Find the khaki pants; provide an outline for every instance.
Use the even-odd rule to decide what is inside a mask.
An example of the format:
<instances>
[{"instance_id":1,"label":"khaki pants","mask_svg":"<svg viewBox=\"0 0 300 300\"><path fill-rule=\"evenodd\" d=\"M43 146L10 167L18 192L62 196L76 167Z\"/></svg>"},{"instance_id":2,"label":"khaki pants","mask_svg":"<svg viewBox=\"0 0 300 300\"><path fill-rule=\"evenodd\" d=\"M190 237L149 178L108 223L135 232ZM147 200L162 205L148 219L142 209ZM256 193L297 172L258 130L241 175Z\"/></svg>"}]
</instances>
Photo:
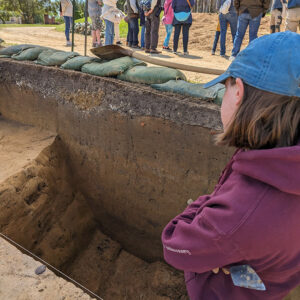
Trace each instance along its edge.
<instances>
[{"instance_id":1,"label":"khaki pants","mask_svg":"<svg viewBox=\"0 0 300 300\"><path fill-rule=\"evenodd\" d=\"M297 28L298 26L300 31L300 7L294 7L296 8L292 8L288 9L287 13L286 24L285 31L289 30L293 32L297 32Z\"/></svg>"},{"instance_id":2,"label":"khaki pants","mask_svg":"<svg viewBox=\"0 0 300 300\"><path fill-rule=\"evenodd\" d=\"M271 11L271 15L270 26L274 25L276 26L280 26L282 22L282 12L280 10L276 9L275 9Z\"/></svg>"}]
</instances>

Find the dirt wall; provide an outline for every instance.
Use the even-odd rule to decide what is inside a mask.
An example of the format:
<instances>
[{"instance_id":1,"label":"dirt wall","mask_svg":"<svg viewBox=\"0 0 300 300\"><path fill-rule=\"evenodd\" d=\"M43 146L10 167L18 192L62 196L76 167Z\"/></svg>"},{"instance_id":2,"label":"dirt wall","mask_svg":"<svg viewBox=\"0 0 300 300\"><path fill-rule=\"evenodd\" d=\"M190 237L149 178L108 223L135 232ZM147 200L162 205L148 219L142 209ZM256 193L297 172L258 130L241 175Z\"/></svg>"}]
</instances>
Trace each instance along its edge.
<instances>
[{"instance_id":1,"label":"dirt wall","mask_svg":"<svg viewBox=\"0 0 300 300\"><path fill-rule=\"evenodd\" d=\"M57 132L67 157L67 163L71 169L71 180L73 188L82 194L88 203L100 228L130 252L149 261L160 259L162 254L160 239L161 230L169 220L184 208L187 200L209 192L213 189L219 174L232 153L232 149L220 148L214 145L212 133L221 129L219 109L216 105L192 98L158 92L146 86L122 82L111 78L101 78L77 72L61 70L57 68L37 66L31 63L16 62L6 59L0 61L0 111L3 116L23 123L35 125Z\"/></svg>"}]
</instances>

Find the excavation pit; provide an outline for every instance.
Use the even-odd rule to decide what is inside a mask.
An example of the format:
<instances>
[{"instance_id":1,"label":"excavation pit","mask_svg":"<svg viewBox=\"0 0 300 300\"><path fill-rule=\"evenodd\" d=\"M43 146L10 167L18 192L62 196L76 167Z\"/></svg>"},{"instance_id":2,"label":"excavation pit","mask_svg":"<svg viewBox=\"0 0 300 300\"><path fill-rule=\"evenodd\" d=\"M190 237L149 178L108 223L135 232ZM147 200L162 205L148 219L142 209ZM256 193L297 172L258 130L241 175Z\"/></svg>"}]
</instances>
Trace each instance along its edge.
<instances>
[{"instance_id":1,"label":"excavation pit","mask_svg":"<svg viewBox=\"0 0 300 300\"><path fill-rule=\"evenodd\" d=\"M0 102L1 122L35 132L44 143L15 169L3 176L0 188L0 231L62 271L105 299L187 299L182 273L176 271L162 261L161 231L168 221L185 208L189 199L196 199L199 195L211 192L224 166L234 151L214 146L214 133L221 129L218 106L198 99L158 92L146 86L124 82L111 78L101 78L77 72L61 70L57 68L38 66L32 63L18 62L3 58L0 62ZM40 132L45 132L45 140Z\"/></svg>"}]
</instances>

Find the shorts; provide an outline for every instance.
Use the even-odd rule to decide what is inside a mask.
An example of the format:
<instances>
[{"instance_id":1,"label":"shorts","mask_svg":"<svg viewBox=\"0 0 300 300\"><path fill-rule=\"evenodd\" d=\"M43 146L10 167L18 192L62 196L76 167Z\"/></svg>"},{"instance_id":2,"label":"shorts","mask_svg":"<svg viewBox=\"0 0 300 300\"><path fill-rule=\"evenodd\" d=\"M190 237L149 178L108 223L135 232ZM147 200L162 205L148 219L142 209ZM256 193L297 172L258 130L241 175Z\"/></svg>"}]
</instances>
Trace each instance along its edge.
<instances>
[{"instance_id":1,"label":"shorts","mask_svg":"<svg viewBox=\"0 0 300 300\"><path fill-rule=\"evenodd\" d=\"M90 29L95 30L100 30L101 32L102 28L102 18L101 20L100 16L94 16L90 17L92 21L92 28Z\"/></svg>"},{"instance_id":2,"label":"shorts","mask_svg":"<svg viewBox=\"0 0 300 300\"><path fill-rule=\"evenodd\" d=\"M270 26L276 25L274 26L280 26L282 22L282 12L280 10L276 9L275 9L271 11L271 15Z\"/></svg>"},{"instance_id":3,"label":"shorts","mask_svg":"<svg viewBox=\"0 0 300 300\"><path fill-rule=\"evenodd\" d=\"M285 30L289 30L293 32L297 32L297 26L300 30L300 7L296 7L288 9L286 21L286 26Z\"/></svg>"}]
</instances>

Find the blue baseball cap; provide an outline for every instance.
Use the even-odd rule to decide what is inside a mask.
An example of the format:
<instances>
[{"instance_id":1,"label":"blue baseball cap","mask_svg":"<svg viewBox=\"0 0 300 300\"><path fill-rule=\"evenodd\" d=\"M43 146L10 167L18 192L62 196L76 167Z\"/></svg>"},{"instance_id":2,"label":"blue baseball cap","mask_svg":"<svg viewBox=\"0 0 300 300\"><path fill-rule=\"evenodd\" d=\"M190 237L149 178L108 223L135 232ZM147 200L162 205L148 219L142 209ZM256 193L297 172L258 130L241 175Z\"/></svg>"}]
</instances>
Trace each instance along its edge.
<instances>
[{"instance_id":1,"label":"blue baseball cap","mask_svg":"<svg viewBox=\"0 0 300 300\"><path fill-rule=\"evenodd\" d=\"M252 41L244 50L239 53L235 59L224 73L215 79L207 83L202 87L207 88L219 83L224 83L227 78L231 77L236 78L240 78L249 85L262 90L282 95L293 96L300 97L300 34L288 31L263 36Z\"/></svg>"}]
</instances>

